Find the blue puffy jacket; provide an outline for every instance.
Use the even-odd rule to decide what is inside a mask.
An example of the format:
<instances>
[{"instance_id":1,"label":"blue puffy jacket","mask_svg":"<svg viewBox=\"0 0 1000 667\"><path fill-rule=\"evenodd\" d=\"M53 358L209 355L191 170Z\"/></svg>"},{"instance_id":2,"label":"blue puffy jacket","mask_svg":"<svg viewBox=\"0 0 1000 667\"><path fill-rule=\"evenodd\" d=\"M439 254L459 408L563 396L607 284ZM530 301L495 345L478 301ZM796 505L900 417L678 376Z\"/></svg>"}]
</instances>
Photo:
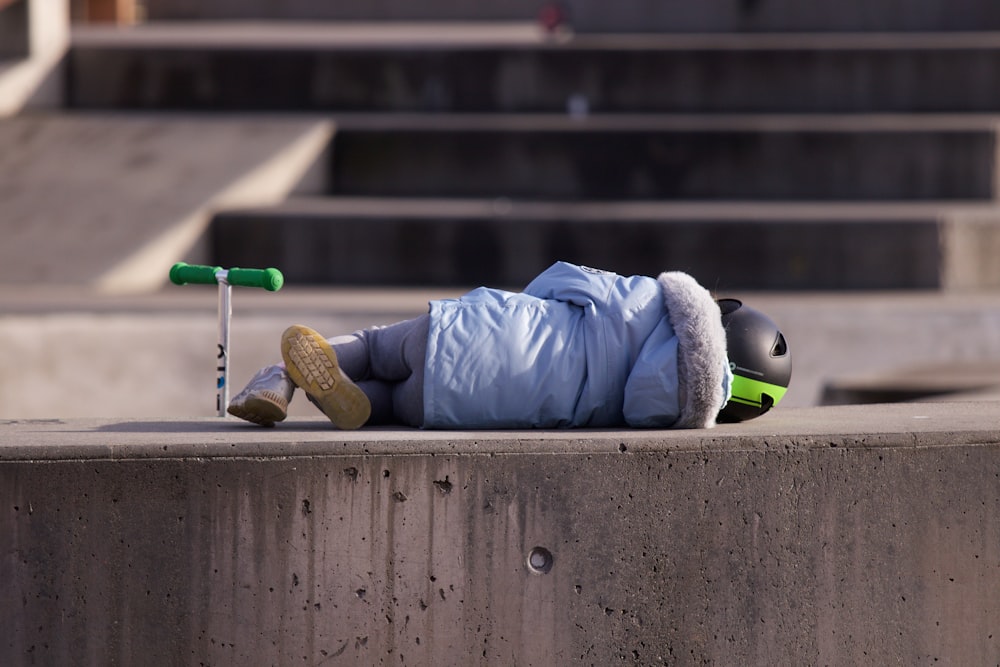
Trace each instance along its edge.
<instances>
[{"instance_id":1,"label":"blue puffy jacket","mask_svg":"<svg viewBox=\"0 0 1000 667\"><path fill-rule=\"evenodd\" d=\"M629 277L559 262L534 279L521 294L481 287L457 299L431 301L424 390L424 426L428 428L525 428L630 426L684 428L710 427L729 396L730 376L720 312L712 296L686 273L667 272L655 279L642 276Z\"/></svg>"}]
</instances>

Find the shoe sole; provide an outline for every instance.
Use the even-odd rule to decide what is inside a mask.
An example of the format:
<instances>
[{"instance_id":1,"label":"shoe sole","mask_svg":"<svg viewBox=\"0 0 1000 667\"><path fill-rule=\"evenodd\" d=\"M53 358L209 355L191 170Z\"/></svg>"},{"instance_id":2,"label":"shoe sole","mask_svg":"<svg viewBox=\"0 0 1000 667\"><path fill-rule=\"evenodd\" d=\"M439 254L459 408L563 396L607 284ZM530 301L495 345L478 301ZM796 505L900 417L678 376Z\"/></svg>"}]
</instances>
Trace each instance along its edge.
<instances>
[{"instance_id":1,"label":"shoe sole","mask_svg":"<svg viewBox=\"0 0 1000 667\"><path fill-rule=\"evenodd\" d=\"M232 403L227 408L228 413L239 418L262 426L273 427L276 423L284 420L287 415L287 400L275 392L265 390L259 392L257 396L248 398L240 404Z\"/></svg>"},{"instance_id":2,"label":"shoe sole","mask_svg":"<svg viewBox=\"0 0 1000 667\"><path fill-rule=\"evenodd\" d=\"M340 429L351 430L359 428L365 424L370 417L371 407L367 397L341 370L334 350L320 334L310 328L294 324L282 334L281 352L289 376L298 387L304 390L325 415Z\"/></svg>"}]
</instances>

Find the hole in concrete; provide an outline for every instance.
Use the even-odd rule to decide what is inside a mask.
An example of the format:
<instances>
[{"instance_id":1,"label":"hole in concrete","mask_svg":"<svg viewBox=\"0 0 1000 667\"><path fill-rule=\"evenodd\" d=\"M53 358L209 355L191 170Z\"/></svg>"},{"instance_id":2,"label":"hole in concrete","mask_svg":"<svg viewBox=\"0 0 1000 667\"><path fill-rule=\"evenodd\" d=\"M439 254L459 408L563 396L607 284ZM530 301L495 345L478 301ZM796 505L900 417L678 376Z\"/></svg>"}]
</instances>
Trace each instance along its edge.
<instances>
[{"instance_id":1,"label":"hole in concrete","mask_svg":"<svg viewBox=\"0 0 1000 667\"><path fill-rule=\"evenodd\" d=\"M533 574L546 574L551 570L553 563L553 555L549 550L543 547L537 546L529 551L526 561L529 569Z\"/></svg>"},{"instance_id":2,"label":"hole in concrete","mask_svg":"<svg viewBox=\"0 0 1000 667\"><path fill-rule=\"evenodd\" d=\"M452 491L453 485L449 480L447 474L444 480L436 480L432 482L438 489L442 494L447 495Z\"/></svg>"}]
</instances>

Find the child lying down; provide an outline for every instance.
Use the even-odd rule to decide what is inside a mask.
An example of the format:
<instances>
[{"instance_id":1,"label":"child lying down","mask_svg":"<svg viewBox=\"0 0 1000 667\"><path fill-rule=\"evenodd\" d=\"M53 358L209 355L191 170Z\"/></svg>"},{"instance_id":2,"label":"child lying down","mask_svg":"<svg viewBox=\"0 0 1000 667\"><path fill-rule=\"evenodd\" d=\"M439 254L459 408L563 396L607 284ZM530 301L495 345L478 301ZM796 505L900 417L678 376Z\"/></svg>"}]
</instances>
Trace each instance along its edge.
<instances>
[{"instance_id":1,"label":"child lying down","mask_svg":"<svg viewBox=\"0 0 1000 667\"><path fill-rule=\"evenodd\" d=\"M534 279L520 294L481 286L459 298L430 301L427 315L328 339L301 324L286 329L281 340L282 363L260 369L228 406L229 414L267 427L285 419L289 402L298 387L340 429L355 429L368 424L394 424L433 429L488 429L593 427L708 428L718 422L743 421L763 414L780 401L790 381L791 357L783 335L770 318L734 299L717 300L685 272L665 272L656 277L624 276L559 261Z\"/></svg>"}]
</instances>

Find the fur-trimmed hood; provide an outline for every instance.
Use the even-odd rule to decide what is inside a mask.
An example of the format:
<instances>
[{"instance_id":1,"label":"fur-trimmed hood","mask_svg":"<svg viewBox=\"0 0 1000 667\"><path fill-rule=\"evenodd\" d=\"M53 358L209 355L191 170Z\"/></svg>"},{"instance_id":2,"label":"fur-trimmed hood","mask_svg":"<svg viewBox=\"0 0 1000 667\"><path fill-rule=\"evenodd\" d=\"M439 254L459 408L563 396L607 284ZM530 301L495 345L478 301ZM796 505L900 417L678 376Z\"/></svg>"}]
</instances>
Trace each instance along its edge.
<instances>
[{"instance_id":1,"label":"fur-trimmed hood","mask_svg":"<svg viewBox=\"0 0 1000 667\"><path fill-rule=\"evenodd\" d=\"M722 323L719 307L709 292L686 273L674 271L661 273L656 280L662 289L670 322L678 338L678 377L681 406L681 413L674 428L709 428L715 425L716 417L727 399L724 389L727 362L726 335Z\"/></svg>"}]
</instances>

